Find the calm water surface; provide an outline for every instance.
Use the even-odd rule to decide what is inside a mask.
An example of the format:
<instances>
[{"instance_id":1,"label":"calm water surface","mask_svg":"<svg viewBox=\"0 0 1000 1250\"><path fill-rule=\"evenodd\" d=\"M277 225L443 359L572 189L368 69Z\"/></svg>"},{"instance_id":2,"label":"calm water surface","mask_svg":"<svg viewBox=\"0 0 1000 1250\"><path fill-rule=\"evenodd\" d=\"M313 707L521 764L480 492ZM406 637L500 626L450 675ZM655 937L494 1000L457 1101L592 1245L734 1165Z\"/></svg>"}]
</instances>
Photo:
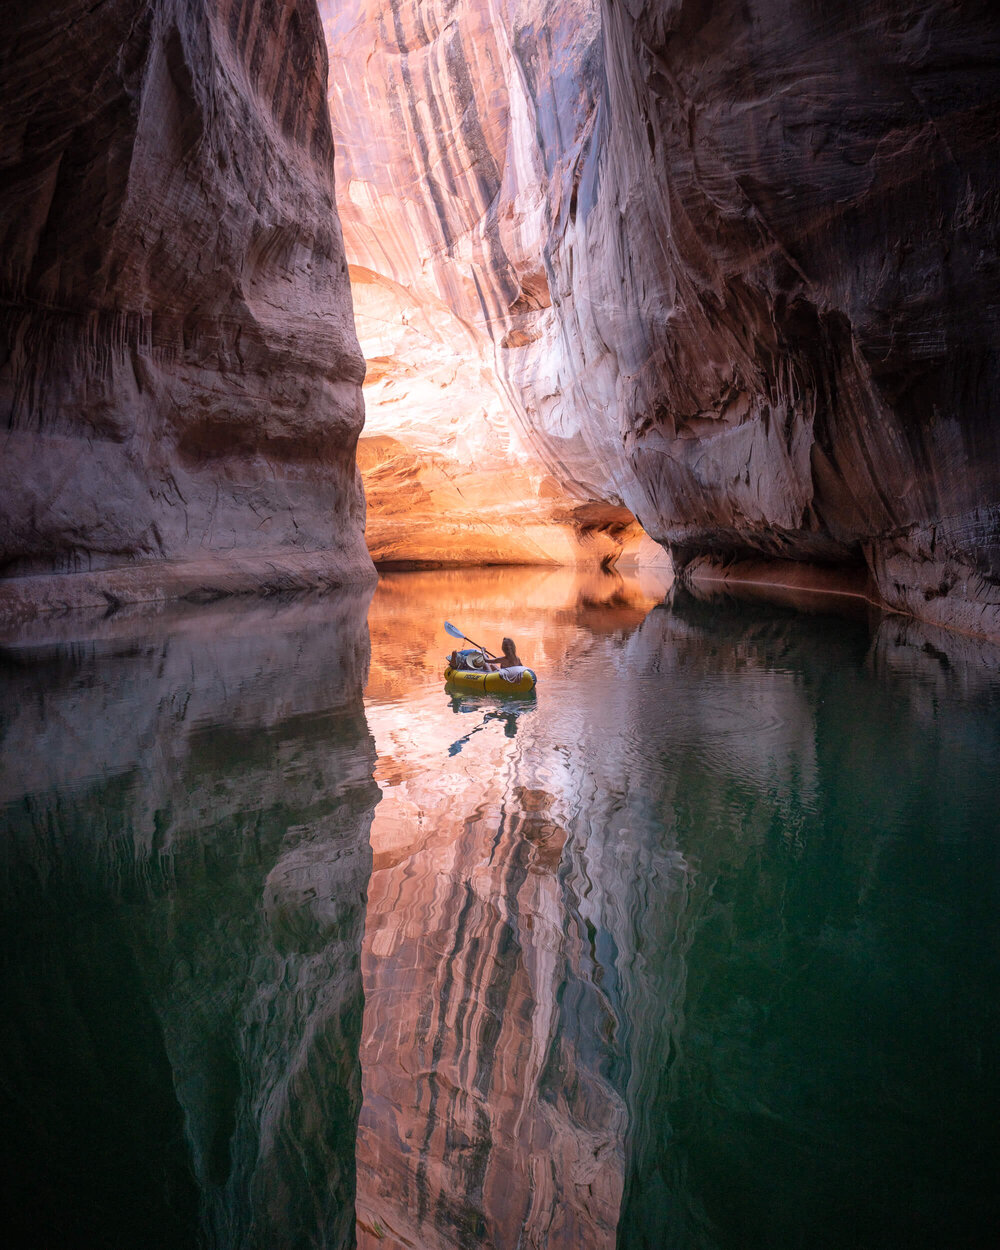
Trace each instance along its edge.
<instances>
[{"instance_id":1,"label":"calm water surface","mask_svg":"<svg viewBox=\"0 0 1000 1250\"><path fill-rule=\"evenodd\" d=\"M998 1096L1000 1092L1000 652L899 619L871 620L676 593L668 603L655 583L606 575L486 570L386 576L374 594L263 607L226 606L81 624L57 621L0 652L3 945L0 1086L4 1124L4 1223L17 1246L308 1247L524 1248L973 1247L1000 1240ZM442 685L445 616L494 649L508 632L540 676L537 696L522 701L450 697Z\"/></svg>"}]
</instances>

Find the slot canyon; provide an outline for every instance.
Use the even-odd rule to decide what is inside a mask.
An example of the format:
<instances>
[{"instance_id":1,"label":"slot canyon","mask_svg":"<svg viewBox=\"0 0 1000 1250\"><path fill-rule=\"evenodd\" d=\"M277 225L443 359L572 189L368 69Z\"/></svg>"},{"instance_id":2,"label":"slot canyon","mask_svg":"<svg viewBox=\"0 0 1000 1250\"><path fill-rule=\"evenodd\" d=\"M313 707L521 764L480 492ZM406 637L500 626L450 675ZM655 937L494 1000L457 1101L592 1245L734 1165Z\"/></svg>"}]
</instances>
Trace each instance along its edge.
<instances>
[{"instance_id":1,"label":"slot canyon","mask_svg":"<svg viewBox=\"0 0 1000 1250\"><path fill-rule=\"evenodd\" d=\"M997 383L997 22L989 3L808 6L794 3L419 2L184 5L180 2L19 5L4 52L3 353L0 377L6 421L0 520L3 612L18 616L52 605L327 585L372 577L356 458L368 489L368 544L378 564L584 563L666 559L687 577L754 571L777 582L835 575L896 610L987 637L1000 632Z\"/></svg>"},{"instance_id":2,"label":"slot canyon","mask_svg":"<svg viewBox=\"0 0 1000 1250\"><path fill-rule=\"evenodd\" d=\"M0 73L0 966L3 1225L16 1250L53 1246L226 1250L898 1250L995 1244L1000 1152L1000 886L996 857L1000 732L1000 7L988 0L94 0L20 0L4 7Z\"/></svg>"}]
</instances>

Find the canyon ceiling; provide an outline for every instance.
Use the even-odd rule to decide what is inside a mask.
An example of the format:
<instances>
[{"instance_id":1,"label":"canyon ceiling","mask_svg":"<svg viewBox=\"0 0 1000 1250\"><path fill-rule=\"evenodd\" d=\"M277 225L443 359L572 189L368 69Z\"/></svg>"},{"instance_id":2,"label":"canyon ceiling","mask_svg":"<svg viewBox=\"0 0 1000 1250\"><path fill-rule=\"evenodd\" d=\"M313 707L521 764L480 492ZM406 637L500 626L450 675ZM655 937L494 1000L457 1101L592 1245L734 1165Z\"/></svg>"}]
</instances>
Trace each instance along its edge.
<instances>
[{"instance_id":1,"label":"canyon ceiling","mask_svg":"<svg viewBox=\"0 0 1000 1250\"><path fill-rule=\"evenodd\" d=\"M301 584L370 576L354 460L363 365L351 321L345 252L367 369L368 426L358 452L370 495L368 542L379 561L612 558L645 529L688 574L759 558L866 570L887 605L970 632L1000 635L1000 426L992 413L998 386L1000 19L991 3L740 0L322 0L318 12L330 51L329 89L315 5L238 0L211 6L168 0L20 5L3 59L3 348L0 381L6 419L0 559L24 598L67 598L44 574L78 570L119 599L158 561L189 587ZM333 201L332 146L343 244Z\"/></svg>"}]
</instances>

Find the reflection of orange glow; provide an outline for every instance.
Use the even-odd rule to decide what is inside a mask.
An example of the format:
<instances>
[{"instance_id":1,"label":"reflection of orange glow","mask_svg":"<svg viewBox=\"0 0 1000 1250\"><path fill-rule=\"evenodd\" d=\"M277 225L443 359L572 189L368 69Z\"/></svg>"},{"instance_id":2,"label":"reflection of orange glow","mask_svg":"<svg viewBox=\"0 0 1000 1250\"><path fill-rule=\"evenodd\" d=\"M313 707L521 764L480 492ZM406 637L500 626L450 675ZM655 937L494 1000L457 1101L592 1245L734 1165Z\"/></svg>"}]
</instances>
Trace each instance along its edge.
<instances>
[{"instance_id":1,"label":"reflection of orange glow","mask_svg":"<svg viewBox=\"0 0 1000 1250\"><path fill-rule=\"evenodd\" d=\"M556 822L518 814L496 771L497 782L470 811L454 805L452 795L410 797L388 814L386 843L397 842L400 820L416 834L406 854L376 841L363 962L367 1001L362 1053L365 1099L358 1136L358 1205L363 1229L381 1227L402 1246L452 1247L459 1229L476 1230L483 1244L514 1247L525 1229L528 1245L611 1247L622 1187L621 1135L625 1113L615 1092L592 1073L574 1074L575 1055L561 1049L566 1078L554 1104L541 1096L542 1070L551 1045L557 991L562 981L563 914L556 874L565 833ZM581 1107L563 1091L575 1087L588 1091Z\"/></svg>"},{"instance_id":2,"label":"reflection of orange glow","mask_svg":"<svg viewBox=\"0 0 1000 1250\"><path fill-rule=\"evenodd\" d=\"M372 825L373 862L362 963L366 1000L362 1053L364 1100L358 1135L358 1234L361 1247L408 1246L429 1250L470 1243L494 1246L613 1247L623 1181L624 1104L592 1058L582 1058L559 1031L561 990L581 974L580 922L560 871L567 847L568 782L534 744L535 701L474 700L454 706L442 687L441 660L451 644L441 625L446 616L488 646L511 634L523 658L537 669L544 698L546 674L557 675L602 627L600 604L613 602L619 630L639 623L655 600L621 577L559 569L412 574L382 579L371 610L372 664L367 696L368 719L378 747L383 797ZM610 1027L608 1018L594 1023L595 1033ZM561 1077L545 1081L554 1063Z\"/></svg>"},{"instance_id":3,"label":"reflection of orange glow","mask_svg":"<svg viewBox=\"0 0 1000 1250\"><path fill-rule=\"evenodd\" d=\"M440 689L445 659L457 643L444 632L443 620L461 616L455 623L477 642L498 653L503 636L514 636L521 658L541 675L567 662L565 621L572 620L591 634L637 626L652 606L661 601L668 584L652 576L627 576L595 570L583 573L574 569L559 567L516 570L460 569L429 573L383 574L368 618L373 651L367 693L369 702L408 700L417 687ZM510 595L503 592L506 586L517 587Z\"/></svg>"}]
</instances>

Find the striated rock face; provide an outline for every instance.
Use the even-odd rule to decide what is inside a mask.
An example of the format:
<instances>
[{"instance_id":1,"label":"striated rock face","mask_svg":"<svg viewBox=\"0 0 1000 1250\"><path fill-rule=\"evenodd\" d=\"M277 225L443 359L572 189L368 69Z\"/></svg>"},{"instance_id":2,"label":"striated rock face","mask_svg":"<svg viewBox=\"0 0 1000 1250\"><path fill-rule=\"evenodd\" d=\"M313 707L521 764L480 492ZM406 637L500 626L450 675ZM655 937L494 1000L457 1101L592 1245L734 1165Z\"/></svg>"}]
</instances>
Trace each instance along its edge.
<instances>
[{"instance_id":1,"label":"striated rock face","mask_svg":"<svg viewBox=\"0 0 1000 1250\"><path fill-rule=\"evenodd\" d=\"M326 56L313 0L275 6L256 0L186 3L181 0L118 0L97 6L77 0L25 4L6 16L0 67L2 195L0 199L0 422L3 444L0 490L0 570L9 577L141 565L146 571L124 597L144 597L197 559L196 582L235 565L241 586L324 583L372 576L362 539L364 505L353 458L363 415L360 386L364 368L352 322L349 282L334 202L332 140L325 96Z\"/></svg>"},{"instance_id":2,"label":"striated rock face","mask_svg":"<svg viewBox=\"0 0 1000 1250\"><path fill-rule=\"evenodd\" d=\"M533 454L569 492L629 508L680 563L752 556L869 567L885 602L939 623L1000 634L1000 435L990 407L997 385L998 203L995 191L1000 29L994 6L879 0L862 8L839 0L818 10L775 0L599 3L595 0L509 0L497 5L356 1L321 6L333 55L331 96L340 140L340 192L348 250L363 283L394 282L415 308L446 311L434 319L447 344L456 318L472 346L457 352L468 375L489 367ZM458 444L497 410L485 381L455 391L448 437ZM383 334L381 399L410 413L402 356Z\"/></svg>"},{"instance_id":3,"label":"striated rock face","mask_svg":"<svg viewBox=\"0 0 1000 1250\"><path fill-rule=\"evenodd\" d=\"M619 400L628 456L644 498L635 504L648 527L680 556L753 552L843 563L866 558L886 602L928 618L986 632L1000 631L1000 434L991 409L997 384L998 204L996 193L1000 26L992 5L833 4L820 11L775 3L606 7L604 28L611 129L594 229L618 212L631 271L624 295L640 316L620 375Z\"/></svg>"},{"instance_id":4,"label":"striated rock face","mask_svg":"<svg viewBox=\"0 0 1000 1250\"><path fill-rule=\"evenodd\" d=\"M632 516L685 567L762 557L869 569L887 604L972 632L1000 635L1000 439L990 406L997 384L998 203L995 191L1000 20L990 4L833 1L820 12L779 1L427 0L323 0L345 237L369 373L371 423L362 458L374 508L369 542L379 562L610 559L638 538ZM223 567L242 586L322 583L368 573L353 452L361 421L361 360L350 321L348 282L334 204L319 22L312 3L118 1L98 6L21 4L2 53L0 395L5 420L0 555L7 577L132 566L148 571L111 588L112 599L149 596L149 579L191 592L176 570L198 564L194 582L220 590Z\"/></svg>"},{"instance_id":5,"label":"striated rock face","mask_svg":"<svg viewBox=\"0 0 1000 1250\"><path fill-rule=\"evenodd\" d=\"M561 365L566 349L551 303L542 251L551 230L532 118L518 93L521 69L504 20L488 5L424 2L403 6L380 0L322 1L320 5L331 56L330 99L337 150L338 201L351 270L359 334L368 365L366 434L359 453L369 506L368 545L377 563L596 562L634 553L642 536L615 485L615 449L589 447L590 427L580 427L575 406L556 393L573 371ZM548 432L564 418L574 424L549 455ZM521 357L533 360L540 379L534 388L513 380L531 367ZM544 420L535 419L538 402L546 408Z\"/></svg>"}]
</instances>

